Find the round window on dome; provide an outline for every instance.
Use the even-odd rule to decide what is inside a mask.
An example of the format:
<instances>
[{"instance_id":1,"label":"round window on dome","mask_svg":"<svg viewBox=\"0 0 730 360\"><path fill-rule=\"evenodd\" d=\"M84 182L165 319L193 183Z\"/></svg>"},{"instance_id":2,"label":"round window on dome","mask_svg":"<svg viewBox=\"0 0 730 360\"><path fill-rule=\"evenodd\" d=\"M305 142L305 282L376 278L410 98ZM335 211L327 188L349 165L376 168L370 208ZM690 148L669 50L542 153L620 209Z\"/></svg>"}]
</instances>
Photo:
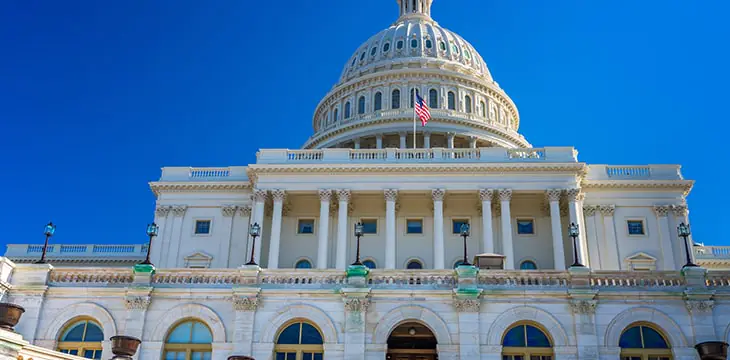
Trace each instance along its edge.
<instances>
[{"instance_id":1,"label":"round window on dome","mask_svg":"<svg viewBox=\"0 0 730 360\"><path fill-rule=\"evenodd\" d=\"M383 52L388 52L390 48L390 43L385 43L383 46Z\"/></svg>"},{"instance_id":2,"label":"round window on dome","mask_svg":"<svg viewBox=\"0 0 730 360\"><path fill-rule=\"evenodd\" d=\"M377 49L377 47L373 47L371 50L370 54L371 56L375 56Z\"/></svg>"},{"instance_id":3,"label":"round window on dome","mask_svg":"<svg viewBox=\"0 0 730 360\"><path fill-rule=\"evenodd\" d=\"M447 50L446 43L442 41L439 44L440 49L441 51L445 51Z\"/></svg>"},{"instance_id":4,"label":"round window on dome","mask_svg":"<svg viewBox=\"0 0 730 360\"><path fill-rule=\"evenodd\" d=\"M413 48L417 48L418 46L418 40L416 39L412 39L411 42L411 47Z\"/></svg>"},{"instance_id":5,"label":"round window on dome","mask_svg":"<svg viewBox=\"0 0 730 360\"><path fill-rule=\"evenodd\" d=\"M401 40L399 40L396 45L397 49L399 49L399 50L403 48L403 41Z\"/></svg>"},{"instance_id":6,"label":"round window on dome","mask_svg":"<svg viewBox=\"0 0 730 360\"><path fill-rule=\"evenodd\" d=\"M432 41L429 39L427 39L425 43L426 47L426 48L431 49L432 47Z\"/></svg>"}]
</instances>

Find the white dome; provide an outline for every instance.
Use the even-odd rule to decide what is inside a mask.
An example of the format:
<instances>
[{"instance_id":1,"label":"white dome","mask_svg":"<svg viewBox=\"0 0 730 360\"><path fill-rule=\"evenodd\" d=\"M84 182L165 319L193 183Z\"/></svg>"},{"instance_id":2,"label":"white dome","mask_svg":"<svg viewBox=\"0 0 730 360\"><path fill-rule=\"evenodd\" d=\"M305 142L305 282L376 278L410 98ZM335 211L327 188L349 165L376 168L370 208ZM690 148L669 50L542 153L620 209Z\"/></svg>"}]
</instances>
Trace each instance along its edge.
<instances>
[{"instance_id":1,"label":"white dome","mask_svg":"<svg viewBox=\"0 0 730 360\"><path fill-rule=\"evenodd\" d=\"M443 28L431 18L431 0L397 0L401 15L390 27L378 33L360 46L347 63L338 82L318 105L313 118L314 135L304 144L304 148L353 147L357 148L418 146L431 147L530 147L529 143L519 133L519 114L513 102L493 79L483 59L473 46L458 35ZM431 110L432 119L426 127L416 129L416 137L413 141L413 97L416 92L426 101Z\"/></svg>"}]
</instances>

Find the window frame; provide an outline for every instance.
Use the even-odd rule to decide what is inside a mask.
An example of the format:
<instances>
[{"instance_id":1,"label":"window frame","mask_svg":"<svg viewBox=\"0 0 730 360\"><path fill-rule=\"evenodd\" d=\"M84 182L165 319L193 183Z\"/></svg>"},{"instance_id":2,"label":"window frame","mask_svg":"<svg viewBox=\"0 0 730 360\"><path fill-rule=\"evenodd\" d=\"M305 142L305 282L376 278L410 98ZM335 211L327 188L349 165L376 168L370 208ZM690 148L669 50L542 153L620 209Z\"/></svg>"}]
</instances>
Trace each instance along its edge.
<instances>
[{"instance_id":1,"label":"window frame","mask_svg":"<svg viewBox=\"0 0 730 360\"><path fill-rule=\"evenodd\" d=\"M298 318L290 321L281 326L275 338L273 352L273 359L276 359L277 353L295 353L296 360L302 360L305 353L314 353L321 354L324 359L324 345L325 339L321 330L316 324L305 319ZM302 334L302 328L304 323L308 324L318 331L324 343L318 345L316 344L301 344ZM292 325L299 323L299 344L278 344L280 335Z\"/></svg>"},{"instance_id":2,"label":"window frame","mask_svg":"<svg viewBox=\"0 0 730 360\"><path fill-rule=\"evenodd\" d=\"M432 89L429 89L429 107L432 109L438 109L439 107L439 97L438 90L434 88L430 88ZM435 98L434 96L435 93Z\"/></svg>"},{"instance_id":3,"label":"window frame","mask_svg":"<svg viewBox=\"0 0 730 360\"><path fill-rule=\"evenodd\" d=\"M212 236L213 230L213 218L210 218L202 217L200 218L193 218L193 226L192 233L193 231L193 236L199 237ZM206 233L199 233L197 232L198 228L198 223L201 222L209 222L208 228L208 232Z\"/></svg>"},{"instance_id":4,"label":"window frame","mask_svg":"<svg viewBox=\"0 0 730 360\"><path fill-rule=\"evenodd\" d=\"M402 106L401 90L399 89L393 89L391 92L391 109L400 109ZM396 102L396 98L397 96L397 100ZM393 106L396 105L398 106Z\"/></svg>"},{"instance_id":5,"label":"window frame","mask_svg":"<svg viewBox=\"0 0 730 360\"><path fill-rule=\"evenodd\" d=\"M357 109L357 114L360 115L365 114L366 110L367 111L366 107L367 105L366 103L366 99L364 95L360 95L358 98Z\"/></svg>"},{"instance_id":6,"label":"window frame","mask_svg":"<svg viewBox=\"0 0 730 360\"><path fill-rule=\"evenodd\" d=\"M101 324L93 318L88 316L82 316L71 319L62 329L59 333L56 343L56 351L68 354L72 351L77 351L76 356L85 357L84 355L85 351L94 351L94 356L98 350L101 359L102 346L103 340L97 342L93 341L62 341L62 337L70 330L78 325L82 322L84 322L84 330L82 336L82 340L85 339L89 323L94 324L102 333L102 338L104 339L104 330Z\"/></svg>"},{"instance_id":7,"label":"window frame","mask_svg":"<svg viewBox=\"0 0 730 360\"><path fill-rule=\"evenodd\" d=\"M648 348L644 347L643 330L640 330L642 348L621 348L620 352L619 359L623 359L626 357L639 357L643 360L647 360L651 357L665 357L670 359L674 359L672 351L672 345L664 331L653 324L648 322L640 321L631 324L624 329L622 331L619 337L619 341L625 332L635 327L647 327L658 333L664 340L668 347L667 349L655 348Z\"/></svg>"},{"instance_id":8,"label":"window frame","mask_svg":"<svg viewBox=\"0 0 730 360\"><path fill-rule=\"evenodd\" d=\"M370 269L378 269L377 262L374 258L371 258L369 257L362 260L363 265L367 266L364 264L369 261L373 263L374 267L372 268L367 267Z\"/></svg>"},{"instance_id":9,"label":"window frame","mask_svg":"<svg viewBox=\"0 0 730 360\"><path fill-rule=\"evenodd\" d=\"M359 219L359 223L363 224L363 235L379 235L380 226L379 225L379 218L375 217L363 217ZM366 232L364 227L365 221L373 221L375 222L376 230L374 233L370 232Z\"/></svg>"},{"instance_id":10,"label":"window frame","mask_svg":"<svg viewBox=\"0 0 730 360\"><path fill-rule=\"evenodd\" d=\"M424 220L423 218L415 217L407 217L404 224L405 230L405 235L408 236L423 236L424 234ZM410 221L419 221L420 223L420 232L416 233L413 233L409 232L409 228L408 223Z\"/></svg>"},{"instance_id":11,"label":"window frame","mask_svg":"<svg viewBox=\"0 0 730 360\"><path fill-rule=\"evenodd\" d=\"M298 269L305 270L314 269L314 264L312 260L306 257L300 257L294 261L293 268L296 270L300 270ZM308 268L298 268L297 265L298 264L305 261L309 263L310 267Z\"/></svg>"},{"instance_id":12,"label":"window frame","mask_svg":"<svg viewBox=\"0 0 730 360\"><path fill-rule=\"evenodd\" d=\"M352 115L352 112L350 100L345 103L345 108L344 115L343 119L350 119Z\"/></svg>"},{"instance_id":13,"label":"window frame","mask_svg":"<svg viewBox=\"0 0 730 360\"><path fill-rule=\"evenodd\" d=\"M373 111L381 111L382 109L382 101L383 99L382 92L377 90L373 96Z\"/></svg>"},{"instance_id":14,"label":"window frame","mask_svg":"<svg viewBox=\"0 0 730 360\"><path fill-rule=\"evenodd\" d=\"M465 95L464 100L464 111L469 114L473 113L473 103L472 99L470 95Z\"/></svg>"},{"instance_id":15,"label":"window frame","mask_svg":"<svg viewBox=\"0 0 730 360\"><path fill-rule=\"evenodd\" d=\"M177 322L169 328L163 342L162 357L161 359L165 359L168 352L185 352L185 360L192 360L192 353L196 352L210 353L212 358L212 342L205 344L183 343L168 343L169 337L172 333L178 327L188 322L199 323L206 327L210 333L213 339L213 332L209 326L204 322L196 318L185 318ZM191 333L195 325L191 326Z\"/></svg>"},{"instance_id":16,"label":"window frame","mask_svg":"<svg viewBox=\"0 0 730 360\"><path fill-rule=\"evenodd\" d=\"M555 355L554 351L555 343L549 332L539 324L531 321L519 321L509 326L504 332L499 344L503 344L505 336L513 329L519 326L531 326L541 331L546 337L550 344L550 347L520 347L502 346L501 359L505 356L523 356L524 359L531 359L532 356L548 356L552 359L555 360ZM527 331L525 331L525 344L528 345Z\"/></svg>"},{"instance_id":17,"label":"window frame","mask_svg":"<svg viewBox=\"0 0 730 360\"><path fill-rule=\"evenodd\" d=\"M296 235L311 236L316 235L317 227L317 219L312 217L298 217L297 220ZM312 232L310 233L304 233L300 232L301 227L300 226L300 225L302 221L311 221L312 223Z\"/></svg>"},{"instance_id":18,"label":"window frame","mask_svg":"<svg viewBox=\"0 0 730 360\"><path fill-rule=\"evenodd\" d=\"M641 218L636 217L632 218L626 218L625 221L626 226L625 227L627 236L632 237L647 237L648 235L647 223L645 218ZM642 234L633 234L631 233L629 223L633 223L631 222L640 222L642 227Z\"/></svg>"},{"instance_id":19,"label":"window frame","mask_svg":"<svg viewBox=\"0 0 730 360\"><path fill-rule=\"evenodd\" d=\"M525 258L527 259L522 259L519 263L519 270L522 271L539 270L540 268L536 260L532 258ZM535 269L522 269L522 264L527 262L529 262L535 265Z\"/></svg>"},{"instance_id":20,"label":"window frame","mask_svg":"<svg viewBox=\"0 0 730 360\"><path fill-rule=\"evenodd\" d=\"M414 257L413 258L409 258L405 261L404 268L406 270L421 270L425 269L425 263L422 259ZM412 263L418 263L422 266L421 267L420 269L409 269L408 266Z\"/></svg>"},{"instance_id":21,"label":"window frame","mask_svg":"<svg viewBox=\"0 0 730 360\"><path fill-rule=\"evenodd\" d=\"M536 219L533 217L521 216L517 216L519 217L515 217L515 234L521 237L533 237L537 236L537 232ZM532 224L532 233L520 233L519 228L519 222L522 221L530 221Z\"/></svg>"},{"instance_id":22,"label":"window frame","mask_svg":"<svg viewBox=\"0 0 730 360\"><path fill-rule=\"evenodd\" d=\"M466 216L453 216L455 217L451 217L451 224L452 222L451 231L452 229L451 234L460 238L461 234L460 230L457 232L453 232L455 228L454 227L454 222L462 220L466 220L466 222L470 227L470 231L471 229L471 218Z\"/></svg>"},{"instance_id":23,"label":"window frame","mask_svg":"<svg viewBox=\"0 0 730 360\"><path fill-rule=\"evenodd\" d=\"M455 111L457 106L456 95L457 94L453 91L448 91L447 96L447 109Z\"/></svg>"}]
</instances>

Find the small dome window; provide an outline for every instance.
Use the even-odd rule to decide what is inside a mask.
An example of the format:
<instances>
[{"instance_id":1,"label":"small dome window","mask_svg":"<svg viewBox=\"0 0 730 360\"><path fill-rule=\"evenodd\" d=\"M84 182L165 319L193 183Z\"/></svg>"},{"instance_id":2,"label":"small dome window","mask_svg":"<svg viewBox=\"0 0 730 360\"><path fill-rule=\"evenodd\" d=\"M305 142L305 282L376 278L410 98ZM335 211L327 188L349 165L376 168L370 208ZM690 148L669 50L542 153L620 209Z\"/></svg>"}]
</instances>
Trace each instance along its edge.
<instances>
[{"instance_id":1,"label":"small dome window","mask_svg":"<svg viewBox=\"0 0 730 360\"><path fill-rule=\"evenodd\" d=\"M457 45L452 43L452 51L457 54L461 53L460 52L460 51Z\"/></svg>"},{"instance_id":2,"label":"small dome window","mask_svg":"<svg viewBox=\"0 0 730 360\"><path fill-rule=\"evenodd\" d=\"M390 48L390 44L391 43L387 42L383 45L383 50L381 51L385 52L388 52Z\"/></svg>"},{"instance_id":3,"label":"small dome window","mask_svg":"<svg viewBox=\"0 0 730 360\"><path fill-rule=\"evenodd\" d=\"M366 52L364 52L361 54L360 61L363 61L366 55Z\"/></svg>"},{"instance_id":4,"label":"small dome window","mask_svg":"<svg viewBox=\"0 0 730 360\"><path fill-rule=\"evenodd\" d=\"M466 58L467 59L471 60L471 54L469 50L466 50L465 49L464 54Z\"/></svg>"},{"instance_id":5,"label":"small dome window","mask_svg":"<svg viewBox=\"0 0 730 360\"><path fill-rule=\"evenodd\" d=\"M400 50L401 49L403 48L403 40L399 40L398 42L397 40L396 48Z\"/></svg>"},{"instance_id":6,"label":"small dome window","mask_svg":"<svg viewBox=\"0 0 730 360\"><path fill-rule=\"evenodd\" d=\"M431 49L432 47L432 41L429 39L428 38L425 42L426 48Z\"/></svg>"},{"instance_id":7,"label":"small dome window","mask_svg":"<svg viewBox=\"0 0 730 360\"><path fill-rule=\"evenodd\" d=\"M304 259L296 262L295 267L297 269L311 269L312 267L312 263L308 260Z\"/></svg>"},{"instance_id":8,"label":"small dome window","mask_svg":"<svg viewBox=\"0 0 730 360\"><path fill-rule=\"evenodd\" d=\"M416 260L412 260L408 262L406 268L409 269L414 270L419 269L423 269L423 265L420 261Z\"/></svg>"},{"instance_id":9,"label":"small dome window","mask_svg":"<svg viewBox=\"0 0 730 360\"><path fill-rule=\"evenodd\" d=\"M370 269L377 269L376 264L373 260L369 259L362 261L363 265Z\"/></svg>"},{"instance_id":10,"label":"small dome window","mask_svg":"<svg viewBox=\"0 0 730 360\"><path fill-rule=\"evenodd\" d=\"M377 47L373 47L371 50L370 55L373 56L375 55L377 51Z\"/></svg>"},{"instance_id":11,"label":"small dome window","mask_svg":"<svg viewBox=\"0 0 730 360\"><path fill-rule=\"evenodd\" d=\"M357 57L354 57L352 61L351 66L354 66L357 60Z\"/></svg>"},{"instance_id":12,"label":"small dome window","mask_svg":"<svg viewBox=\"0 0 730 360\"><path fill-rule=\"evenodd\" d=\"M446 51L447 49L446 43L444 41L440 41L439 46L441 51Z\"/></svg>"},{"instance_id":13,"label":"small dome window","mask_svg":"<svg viewBox=\"0 0 730 360\"><path fill-rule=\"evenodd\" d=\"M418 40L416 39L412 39L411 42L411 47L413 48L417 48L418 46Z\"/></svg>"}]
</instances>

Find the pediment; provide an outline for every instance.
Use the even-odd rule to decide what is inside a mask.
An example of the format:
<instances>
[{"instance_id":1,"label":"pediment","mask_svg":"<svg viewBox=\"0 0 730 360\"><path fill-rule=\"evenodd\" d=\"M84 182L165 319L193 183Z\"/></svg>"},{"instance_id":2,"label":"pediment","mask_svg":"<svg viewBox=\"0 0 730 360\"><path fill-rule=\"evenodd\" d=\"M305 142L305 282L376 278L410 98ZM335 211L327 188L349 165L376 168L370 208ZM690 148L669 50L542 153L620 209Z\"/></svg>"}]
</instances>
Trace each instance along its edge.
<instances>
[{"instance_id":1,"label":"pediment","mask_svg":"<svg viewBox=\"0 0 730 360\"><path fill-rule=\"evenodd\" d=\"M213 257L203 252L196 252L194 253L189 255L184 258L185 260L190 261L208 261L212 260Z\"/></svg>"},{"instance_id":2,"label":"pediment","mask_svg":"<svg viewBox=\"0 0 730 360\"><path fill-rule=\"evenodd\" d=\"M626 258L626 261L647 262L654 262L658 259L648 254L643 252L639 252Z\"/></svg>"}]
</instances>

